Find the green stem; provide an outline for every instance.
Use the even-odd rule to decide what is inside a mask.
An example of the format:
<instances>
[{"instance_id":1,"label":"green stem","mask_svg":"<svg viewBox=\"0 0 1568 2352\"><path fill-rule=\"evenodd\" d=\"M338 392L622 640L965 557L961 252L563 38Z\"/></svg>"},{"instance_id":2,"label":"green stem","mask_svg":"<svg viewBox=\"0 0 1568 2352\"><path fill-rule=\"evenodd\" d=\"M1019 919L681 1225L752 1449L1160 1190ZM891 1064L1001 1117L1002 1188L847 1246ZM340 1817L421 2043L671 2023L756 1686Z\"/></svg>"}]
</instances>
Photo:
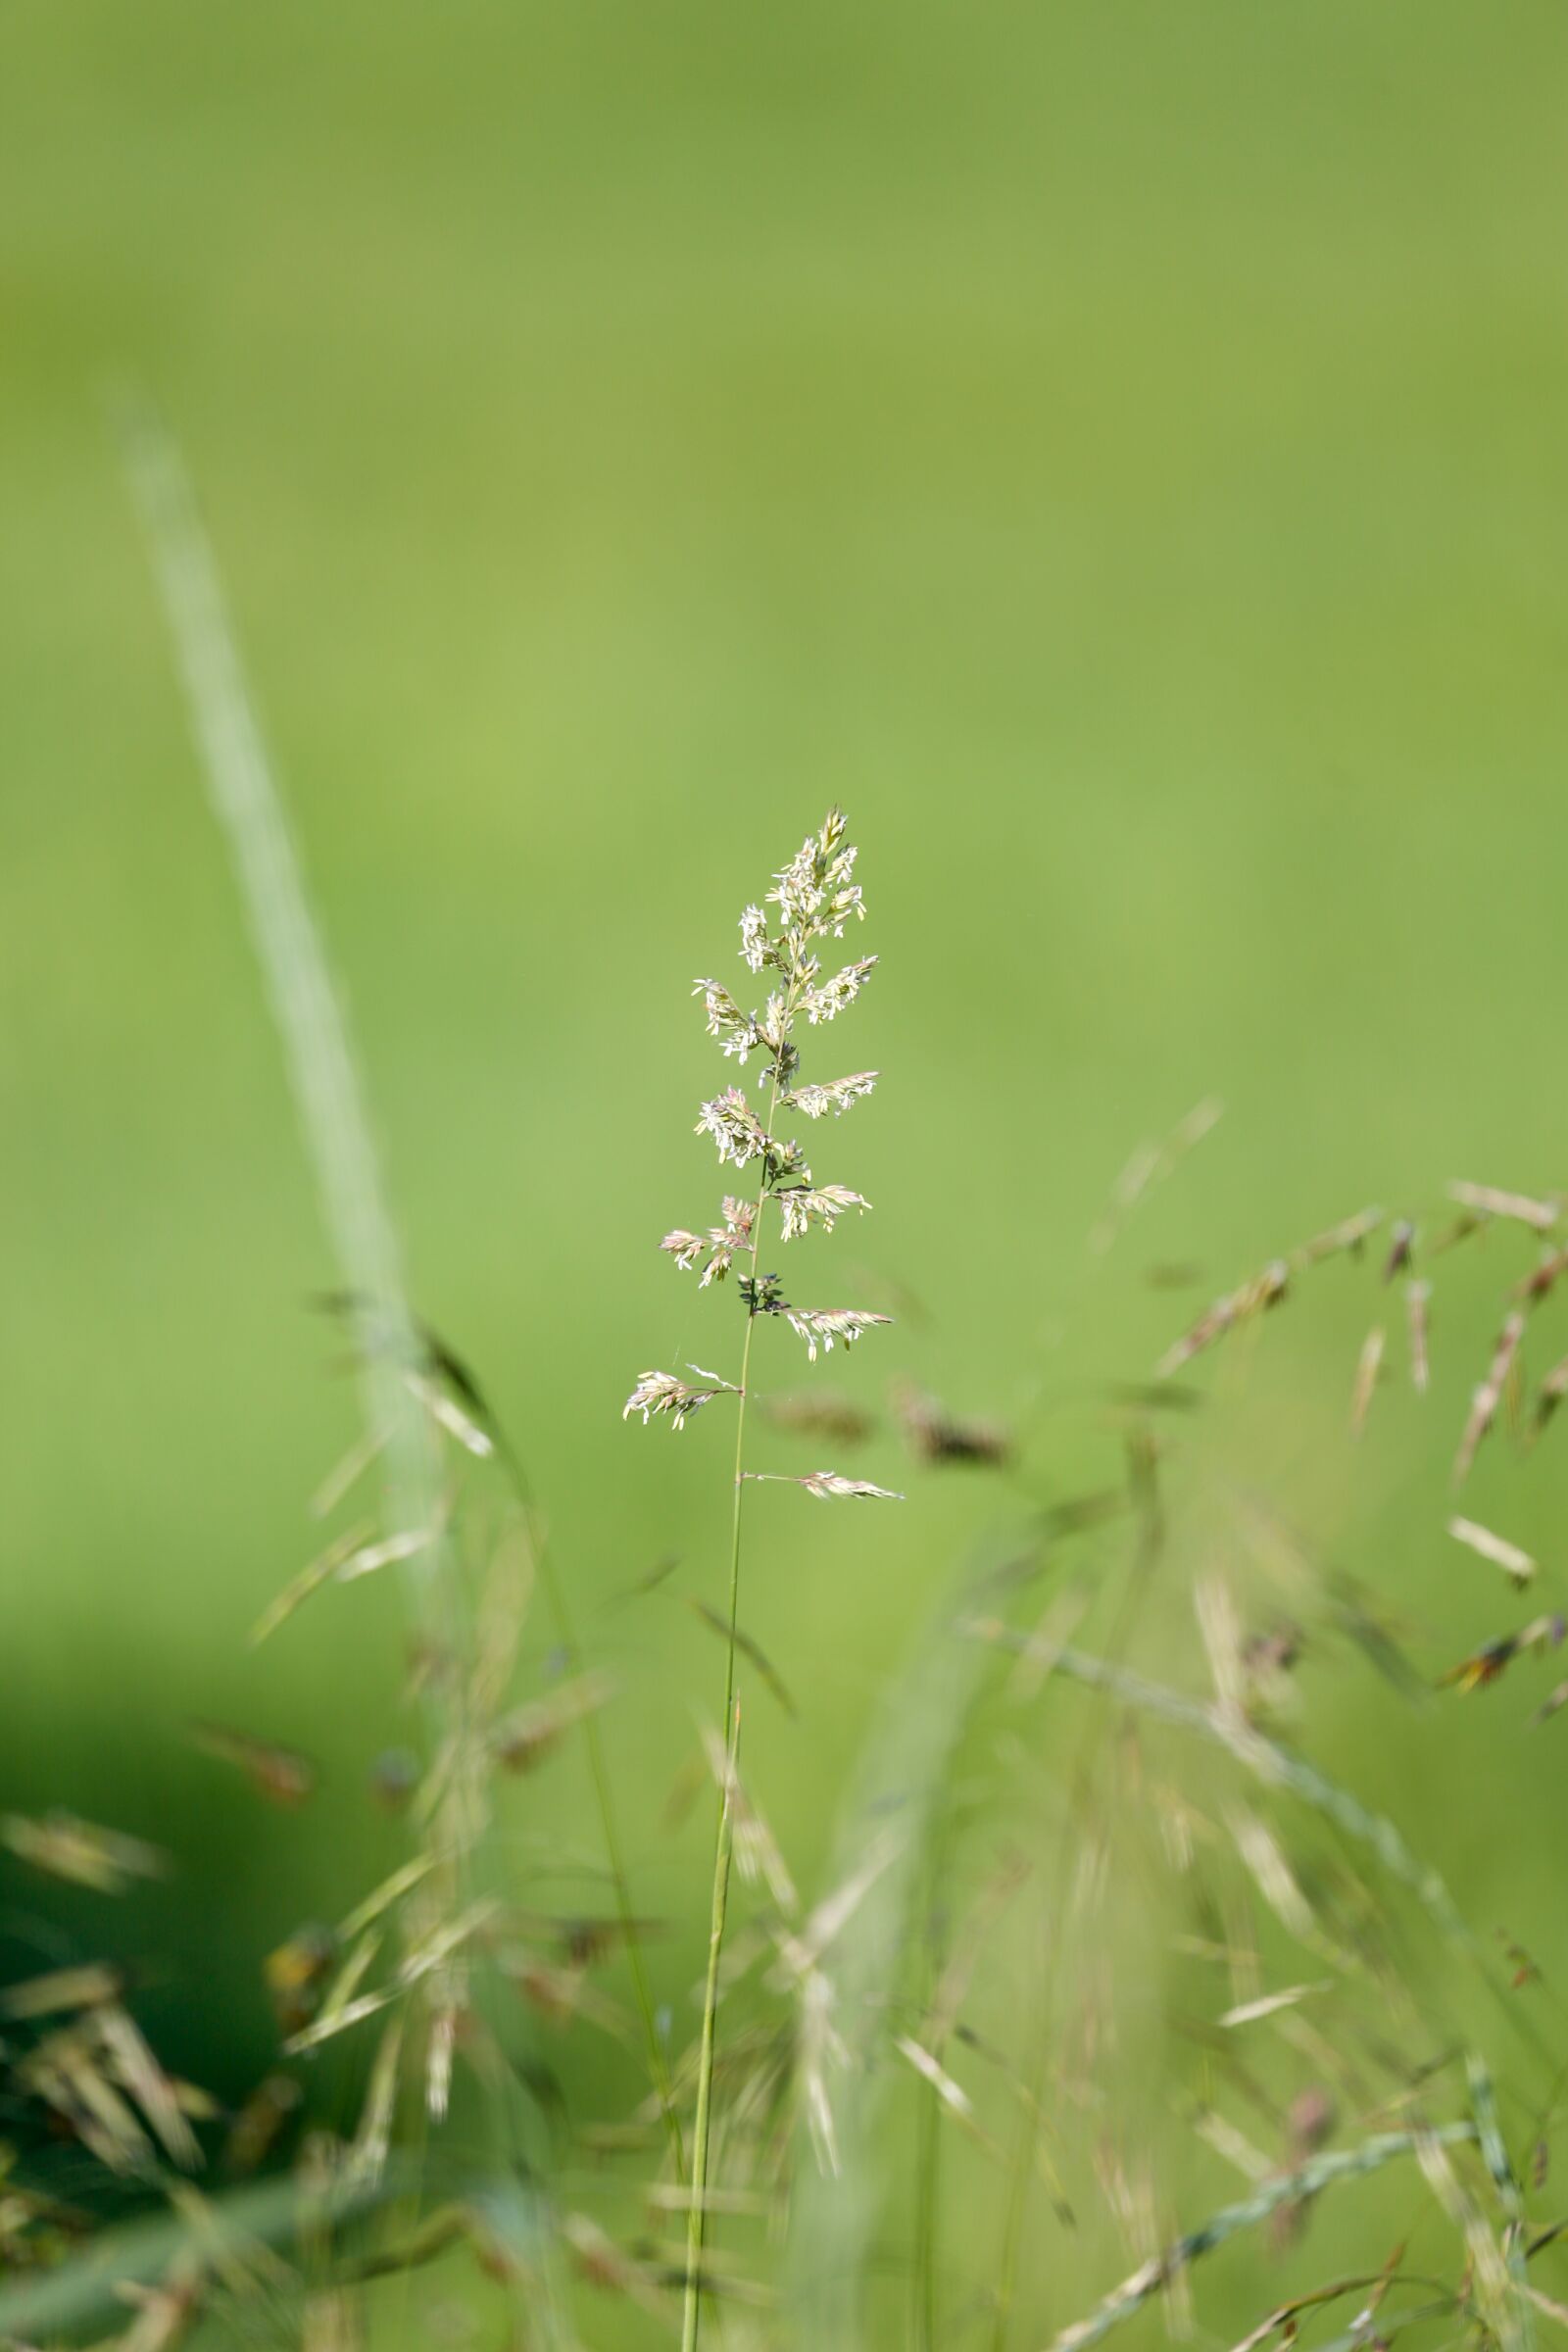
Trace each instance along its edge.
<instances>
[{"instance_id":1,"label":"green stem","mask_svg":"<svg viewBox=\"0 0 1568 2352\"><path fill-rule=\"evenodd\" d=\"M762 1213L770 1181L766 1152L753 1218L750 1268L752 1292L741 1359L736 1440L723 1722L726 1728L726 1782L721 1791L715 1841L710 1944L702 2021L683 2305L682 2352L696 2352L700 2326L700 2279L705 2230L718 1984L727 1901L731 1849L731 1792L738 1767L739 1710L736 1698L737 1630L745 1476L744 1446ZM770 1145L779 1100L779 1064L786 1049L795 994L792 983L781 1017L765 1133Z\"/></svg>"},{"instance_id":2,"label":"green stem","mask_svg":"<svg viewBox=\"0 0 1568 2352\"><path fill-rule=\"evenodd\" d=\"M710 1914L710 1939L702 2023L683 2304L682 2352L696 2352L700 2321L701 2270L705 2229L712 2082L715 2050L717 1991L725 1926L732 1848L730 1795L738 1766L740 1713L738 1703L733 1707L726 1748L726 1785L721 1793Z\"/></svg>"}]
</instances>

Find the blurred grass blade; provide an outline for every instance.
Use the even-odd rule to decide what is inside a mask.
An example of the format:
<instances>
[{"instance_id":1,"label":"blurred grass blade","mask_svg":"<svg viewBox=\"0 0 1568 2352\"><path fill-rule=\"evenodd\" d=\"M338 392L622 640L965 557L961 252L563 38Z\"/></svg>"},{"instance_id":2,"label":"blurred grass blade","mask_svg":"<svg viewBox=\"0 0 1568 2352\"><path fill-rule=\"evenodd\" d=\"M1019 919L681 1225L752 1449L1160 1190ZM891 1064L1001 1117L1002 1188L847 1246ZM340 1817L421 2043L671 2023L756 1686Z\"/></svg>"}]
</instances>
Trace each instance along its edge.
<instances>
[{"instance_id":1,"label":"blurred grass blade","mask_svg":"<svg viewBox=\"0 0 1568 2352\"><path fill-rule=\"evenodd\" d=\"M347 1029L309 906L296 852L241 665L214 561L180 453L157 416L139 402L120 408L121 441L173 644L211 804L227 845L277 1029L323 1216L344 1285L362 1303L363 1345L358 1351L366 1432L386 1434L387 1524L404 1529L435 1524L439 1473L433 1430L404 1378L422 1361ZM423 1581L436 1573L434 1552L414 1571Z\"/></svg>"}]
</instances>

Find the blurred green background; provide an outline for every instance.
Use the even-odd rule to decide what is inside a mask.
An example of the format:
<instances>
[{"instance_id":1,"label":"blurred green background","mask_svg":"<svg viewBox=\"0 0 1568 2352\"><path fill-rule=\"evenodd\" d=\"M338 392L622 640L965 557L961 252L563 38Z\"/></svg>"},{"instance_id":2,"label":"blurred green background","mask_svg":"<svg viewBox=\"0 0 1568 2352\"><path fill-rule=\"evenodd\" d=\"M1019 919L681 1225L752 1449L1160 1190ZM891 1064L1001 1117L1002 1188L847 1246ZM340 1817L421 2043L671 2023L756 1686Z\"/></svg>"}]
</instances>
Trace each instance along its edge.
<instances>
[{"instance_id":1,"label":"blurred green background","mask_svg":"<svg viewBox=\"0 0 1568 2352\"><path fill-rule=\"evenodd\" d=\"M642 1901L680 1924L656 1954L662 1992L683 2000L699 1952L707 1833L660 1826L719 1650L671 1597L616 1598L670 1550L681 1591L717 1597L723 1573L728 1434L623 1427L619 1403L645 1363L734 1363L734 1300L682 1282L653 1245L714 1214L721 1184L691 1121L724 1075L687 993L697 972L737 980L734 918L835 799L860 841L877 981L807 1073L881 1068L877 1098L815 1141L817 1173L863 1189L876 1215L809 1250L822 1302L920 1305L826 1378L877 1405L895 1372L989 1414L1038 1395L1033 1483L1064 1493L1101 1473L1095 1383L1142 1373L1213 1290L1363 1200L1427 1202L1450 1174L1547 1188L1558 1180L1568 370L1561 308L1568 19L1544 0L951 6L346 5L12 0L0 22L0 1089L6 1479L0 1791L17 1808L62 1802L171 1846L180 1877L114 1921L154 1965L149 2019L187 2069L236 2088L270 2046L259 1955L400 1850L365 1790L369 1756L404 1730L396 1587L328 1593L256 1655L245 1629L316 1544L307 1497L353 1432L353 1397L306 1296L331 1278L262 994L203 794L103 400L128 374L163 406L196 476L366 1068L419 1305L477 1364L527 1452L591 1643L627 1686L611 1725ZM757 1710L752 1765L808 1884L875 1695L1000 1494L911 1471L891 1438L840 1466L911 1491L898 1516L829 1511L779 1489L755 1510L744 1618L803 1697L799 1728ZM1343 1418L1365 1292L1335 1279L1268 1339L1266 1405L1235 1440L1391 1599L1477 1640L1499 1612L1472 1562L1441 1553L1439 1478L1491 1334L1479 1315L1421 1424L1401 1397L1377 1464L1352 1464ZM1343 1747L1485 1903L1501 1860L1479 1800L1515 1801L1519 1751L1471 1715L1392 1755L1361 1691L1332 1690ZM1084 1241L1127 1153L1213 1092L1228 1115L1092 1287ZM192 1715L298 1743L322 1763L322 1793L297 1818L269 1811L185 1738ZM546 1845L596 1867L592 1822L570 1759L526 1788L508 1826L523 1870ZM1510 1885L1550 1934L1551 1838L1520 1822ZM1521 1540L1550 1543L1547 1465L1507 1505ZM103 1917L10 1875L7 1896L97 1936ZM559 2058L588 2103L612 2091L591 2037ZM769 1329L767 1378L806 1385L794 1338ZM1152 1257L1201 1269L1191 1296L1150 1290Z\"/></svg>"}]
</instances>

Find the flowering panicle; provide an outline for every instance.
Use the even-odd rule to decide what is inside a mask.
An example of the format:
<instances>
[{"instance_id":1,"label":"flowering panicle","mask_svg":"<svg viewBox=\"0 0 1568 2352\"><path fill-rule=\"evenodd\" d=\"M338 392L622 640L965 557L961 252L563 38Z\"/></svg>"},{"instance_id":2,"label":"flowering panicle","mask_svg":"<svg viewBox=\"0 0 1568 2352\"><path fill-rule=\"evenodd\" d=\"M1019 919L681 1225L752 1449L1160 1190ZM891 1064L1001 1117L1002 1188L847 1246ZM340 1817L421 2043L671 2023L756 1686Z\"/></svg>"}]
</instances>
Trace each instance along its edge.
<instances>
[{"instance_id":1,"label":"flowering panicle","mask_svg":"<svg viewBox=\"0 0 1568 2352\"><path fill-rule=\"evenodd\" d=\"M868 1096L873 1091L878 1072L860 1072L835 1080L794 1089L781 1098L785 1107L798 1110L806 1116L814 1120L829 1112L840 1115L856 1101Z\"/></svg>"},{"instance_id":2,"label":"flowering panicle","mask_svg":"<svg viewBox=\"0 0 1568 2352\"><path fill-rule=\"evenodd\" d=\"M755 1203L726 1195L722 1203L723 1224L710 1227L706 1236L678 1229L665 1236L659 1247L671 1255L680 1270L690 1270L706 1250L710 1254L699 1283L700 1289L727 1278L734 1255L750 1246L755 1213Z\"/></svg>"},{"instance_id":3,"label":"flowering panicle","mask_svg":"<svg viewBox=\"0 0 1568 2352\"><path fill-rule=\"evenodd\" d=\"M820 1224L824 1231L831 1232L837 1216L852 1208L864 1211L871 1205L863 1197L843 1186L832 1185L821 1187L800 1185L778 1191L782 1219L782 1240L786 1242L805 1234L813 1221Z\"/></svg>"},{"instance_id":4,"label":"flowering panicle","mask_svg":"<svg viewBox=\"0 0 1568 2352\"><path fill-rule=\"evenodd\" d=\"M637 1385L623 1407L622 1419L629 1418L632 1412L640 1409L646 1427L651 1416L669 1413L678 1432L688 1417L721 1394L741 1394L734 1385L695 1365L688 1366L706 1386L694 1387L681 1381L678 1376L656 1369L639 1374Z\"/></svg>"},{"instance_id":5,"label":"flowering panicle","mask_svg":"<svg viewBox=\"0 0 1568 2352\"><path fill-rule=\"evenodd\" d=\"M768 1140L762 1126L752 1111L742 1091L731 1087L713 1099L702 1104L695 1132L709 1134L716 1144L720 1164L730 1161L742 1169L753 1158L766 1154Z\"/></svg>"},{"instance_id":6,"label":"flowering panicle","mask_svg":"<svg viewBox=\"0 0 1568 2352\"><path fill-rule=\"evenodd\" d=\"M868 1482L850 1479L833 1472L824 1470L799 1476L767 1473L744 1473L746 1477L760 1483L789 1483L798 1485L817 1498L857 1498L905 1499L904 1495Z\"/></svg>"},{"instance_id":7,"label":"flowering panicle","mask_svg":"<svg viewBox=\"0 0 1568 2352\"><path fill-rule=\"evenodd\" d=\"M903 1495L868 1482L850 1479L828 1471L817 1471L803 1477L797 1482L815 1497L904 1499Z\"/></svg>"},{"instance_id":8,"label":"flowering panicle","mask_svg":"<svg viewBox=\"0 0 1568 2352\"><path fill-rule=\"evenodd\" d=\"M831 1352L836 1341L841 1341L847 1351L864 1330L874 1325L891 1323L892 1318L881 1314L844 1309L823 1310L786 1307L781 1310L794 1330L807 1341L809 1359L815 1361L819 1343L827 1352Z\"/></svg>"},{"instance_id":9,"label":"flowering panicle","mask_svg":"<svg viewBox=\"0 0 1568 2352\"><path fill-rule=\"evenodd\" d=\"M721 1166L758 1169L756 1199L724 1198L721 1222L701 1230L675 1228L659 1245L681 1271L698 1271L702 1289L721 1283L748 1260L735 1285L750 1325L762 1315L784 1315L807 1344L811 1360L890 1317L848 1308L797 1308L784 1297L779 1277L758 1270L767 1201L777 1203L777 1239L788 1244L817 1228L830 1234L841 1215L869 1209L865 1196L841 1183L817 1183L800 1143L775 1135L775 1120L782 1109L817 1122L871 1095L879 1073L867 1070L802 1085L797 1032L835 1018L855 1003L877 959L862 957L824 978L816 948L864 918L865 908L843 814L836 808L774 878L762 905L748 905L740 919L740 958L752 974L767 974L770 985L762 1010L749 1007L719 979L702 976L693 983L710 1032L725 1055L745 1065L754 1053L764 1055L765 1116L738 1086L728 1086L701 1105L696 1131L713 1141ZM670 1373L645 1373L625 1410L668 1415L676 1427L728 1384L694 1387ZM832 1484L811 1489L825 1495L860 1490ZM745 1372L733 1393L745 1395Z\"/></svg>"},{"instance_id":10,"label":"flowering panicle","mask_svg":"<svg viewBox=\"0 0 1568 2352\"><path fill-rule=\"evenodd\" d=\"M760 907L751 904L744 910L740 922L742 937L741 954L753 973L760 973L765 964L776 962L777 958L768 936L767 918Z\"/></svg>"},{"instance_id":11,"label":"flowering panicle","mask_svg":"<svg viewBox=\"0 0 1568 2352\"><path fill-rule=\"evenodd\" d=\"M775 877L777 887L767 895L768 902L780 907L786 945L797 947L829 933L842 938L847 919L864 919L862 893L852 879L858 852L844 843L847 821L841 809L831 809L818 836L808 837L796 857Z\"/></svg>"},{"instance_id":12,"label":"flowering panicle","mask_svg":"<svg viewBox=\"0 0 1568 2352\"><path fill-rule=\"evenodd\" d=\"M815 966L813 961L812 976L804 987L799 1000L799 1008L811 1025L833 1020L856 1001L878 960L873 956L849 964L825 982L819 982L814 978Z\"/></svg>"},{"instance_id":13,"label":"flowering panicle","mask_svg":"<svg viewBox=\"0 0 1568 2352\"><path fill-rule=\"evenodd\" d=\"M735 1056L743 1066L751 1053L766 1042L755 1014L743 1012L729 992L713 979L698 979L692 994L704 997L708 1033L719 1040L724 1054Z\"/></svg>"}]
</instances>

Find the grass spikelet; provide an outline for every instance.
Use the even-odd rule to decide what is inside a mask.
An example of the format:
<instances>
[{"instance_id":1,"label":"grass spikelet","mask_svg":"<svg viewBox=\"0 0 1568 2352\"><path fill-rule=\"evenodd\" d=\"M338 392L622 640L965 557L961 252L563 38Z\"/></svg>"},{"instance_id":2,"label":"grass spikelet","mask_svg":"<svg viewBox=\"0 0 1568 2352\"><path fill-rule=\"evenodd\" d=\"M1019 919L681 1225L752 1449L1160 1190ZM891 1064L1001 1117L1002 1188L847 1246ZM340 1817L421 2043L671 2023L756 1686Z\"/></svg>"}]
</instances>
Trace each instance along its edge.
<instances>
[{"instance_id":1,"label":"grass spikelet","mask_svg":"<svg viewBox=\"0 0 1568 2352\"><path fill-rule=\"evenodd\" d=\"M1538 1232L1549 1232L1558 1221L1561 1212L1560 1203L1537 1199L1520 1193L1463 1181L1453 1181L1447 1186L1448 1197L1473 1214L1485 1218L1498 1218L1519 1222Z\"/></svg>"},{"instance_id":2,"label":"grass spikelet","mask_svg":"<svg viewBox=\"0 0 1568 2352\"><path fill-rule=\"evenodd\" d=\"M1408 1284L1406 1291L1406 1324L1408 1359L1411 1384L1418 1394L1425 1394L1430 1386L1430 1314L1431 1283L1425 1280L1414 1280Z\"/></svg>"},{"instance_id":3,"label":"grass spikelet","mask_svg":"<svg viewBox=\"0 0 1568 2352\"><path fill-rule=\"evenodd\" d=\"M1531 1582L1538 1572L1539 1564L1532 1555L1485 1526L1456 1514L1449 1519L1447 1531L1453 1539L1503 1570L1515 1586L1521 1588Z\"/></svg>"},{"instance_id":4,"label":"grass spikelet","mask_svg":"<svg viewBox=\"0 0 1568 2352\"><path fill-rule=\"evenodd\" d=\"M1494 1683L1517 1657L1559 1646L1564 1639L1565 1621L1561 1615L1540 1615L1520 1631L1494 1639L1439 1678L1443 1685L1456 1686L1461 1693L1468 1693Z\"/></svg>"},{"instance_id":5,"label":"grass spikelet","mask_svg":"<svg viewBox=\"0 0 1568 2352\"><path fill-rule=\"evenodd\" d=\"M199 1722L191 1726L191 1740L201 1751L241 1771L259 1794L279 1805L296 1808L313 1794L317 1781L316 1767L295 1749L260 1740L219 1725Z\"/></svg>"},{"instance_id":6,"label":"grass spikelet","mask_svg":"<svg viewBox=\"0 0 1568 2352\"><path fill-rule=\"evenodd\" d=\"M1156 1381L1167 1380L1233 1328L1276 1306L1288 1293L1292 1273L1285 1259L1272 1260L1259 1274L1237 1290L1216 1299L1203 1316L1158 1359L1153 1376Z\"/></svg>"},{"instance_id":7,"label":"grass spikelet","mask_svg":"<svg viewBox=\"0 0 1568 2352\"><path fill-rule=\"evenodd\" d=\"M1492 1429L1524 1335L1525 1315L1516 1309L1508 1314L1499 1332L1486 1379L1475 1392L1454 1463L1454 1483L1461 1483L1468 1475L1482 1440Z\"/></svg>"},{"instance_id":8,"label":"grass spikelet","mask_svg":"<svg viewBox=\"0 0 1568 2352\"><path fill-rule=\"evenodd\" d=\"M1358 1439L1363 1433L1369 1409L1381 1372L1386 1343L1386 1329L1379 1323L1369 1332L1360 1351L1353 1385L1349 1420L1350 1434Z\"/></svg>"},{"instance_id":9,"label":"grass spikelet","mask_svg":"<svg viewBox=\"0 0 1568 2352\"><path fill-rule=\"evenodd\" d=\"M348 2178L355 2182L374 2186L382 2177L389 2153L404 2024L400 2016L392 2019L381 2036L348 2164Z\"/></svg>"},{"instance_id":10,"label":"grass spikelet","mask_svg":"<svg viewBox=\"0 0 1568 2352\"><path fill-rule=\"evenodd\" d=\"M134 1880L156 1880L168 1876L172 1867L169 1857L144 1840L92 1824L61 1809L37 1818L14 1814L0 1815L0 1844L20 1859L56 1878L108 1894L124 1894Z\"/></svg>"},{"instance_id":11,"label":"grass spikelet","mask_svg":"<svg viewBox=\"0 0 1568 2352\"><path fill-rule=\"evenodd\" d=\"M1324 1988L1323 1984L1295 1985L1237 2004L1226 2011L1216 2021L1221 2028L1231 2030L1267 2019L1298 2004Z\"/></svg>"},{"instance_id":12,"label":"grass spikelet","mask_svg":"<svg viewBox=\"0 0 1568 2352\"><path fill-rule=\"evenodd\" d=\"M1312 1238L1292 1254L1293 1267L1304 1271L1335 1255L1346 1254L1360 1256L1371 1235L1387 1222L1385 1209L1373 1206L1356 1213ZM1396 1238L1395 1254L1400 1253L1401 1242Z\"/></svg>"},{"instance_id":13,"label":"grass spikelet","mask_svg":"<svg viewBox=\"0 0 1568 2352\"><path fill-rule=\"evenodd\" d=\"M170 2159L184 2170L196 2170L202 2162L200 2149L184 2115L175 2086L164 2073L144 2037L129 2015L119 2003L109 2002L95 2011L93 2020L104 2061L122 2087L135 2100Z\"/></svg>"},{"instance_id":14,"label":"grass spikelet","mask_svg":"<svg viewBox=\"0 0 1568 2352\"><path fill-rule=\"evenodd\" d=\"M91 2008L120 1999L124 1987L123 1971L105 1964L90 1964L60 1969L0 1989L0 2017L14 2021L26 2021L60 2013Z\"/></svg>"},{"instance_id":15,"label":"grass spikelet","mask_svg":"<svg viewBox=\"0 0 1568 2352\"><path fill-rule=\"evenodd\" d=\"M1564 1396L1568 1395L1568 1356L1564 1356L1546 1375L1539 1391L1535 1414L1535 1434L1539 1436L1555 1413Z\"/></svg>"},{"instance_id":16,"label":"grass spikelet","mask_svg":"<svg viewBox=\"0 0 1568 2352\"><path fill-rule=\"evenodd\" d=\"M1369 1236L1385 1222L1385 1210L1371 1206L1317 1235L1286 1255L1270 1261L1257 1275L1233 1292L1219 1297L1194 1326L1168 1348L1154 1368L1154 1381L1166 1381L1234 1328L1270 1310L1288 1297L1294 1277L1306 1273L1336 1254L1361 1255Z\"/></svg>"},{"instance_id":17,"label":"grass spikelet","mask_svg":"<svg viewBox=\"0 0 1568 2352\"><path fill-rule=\"evenodd\" d=\"M743 1477L756 1483L784 1483L798 1485L817 1499L906 1499L902 1494L865 1481L854 1480L828 1470L820 1470L801 1475L752 1472L742 1473Z\"/></svg>"}]
</instances>

